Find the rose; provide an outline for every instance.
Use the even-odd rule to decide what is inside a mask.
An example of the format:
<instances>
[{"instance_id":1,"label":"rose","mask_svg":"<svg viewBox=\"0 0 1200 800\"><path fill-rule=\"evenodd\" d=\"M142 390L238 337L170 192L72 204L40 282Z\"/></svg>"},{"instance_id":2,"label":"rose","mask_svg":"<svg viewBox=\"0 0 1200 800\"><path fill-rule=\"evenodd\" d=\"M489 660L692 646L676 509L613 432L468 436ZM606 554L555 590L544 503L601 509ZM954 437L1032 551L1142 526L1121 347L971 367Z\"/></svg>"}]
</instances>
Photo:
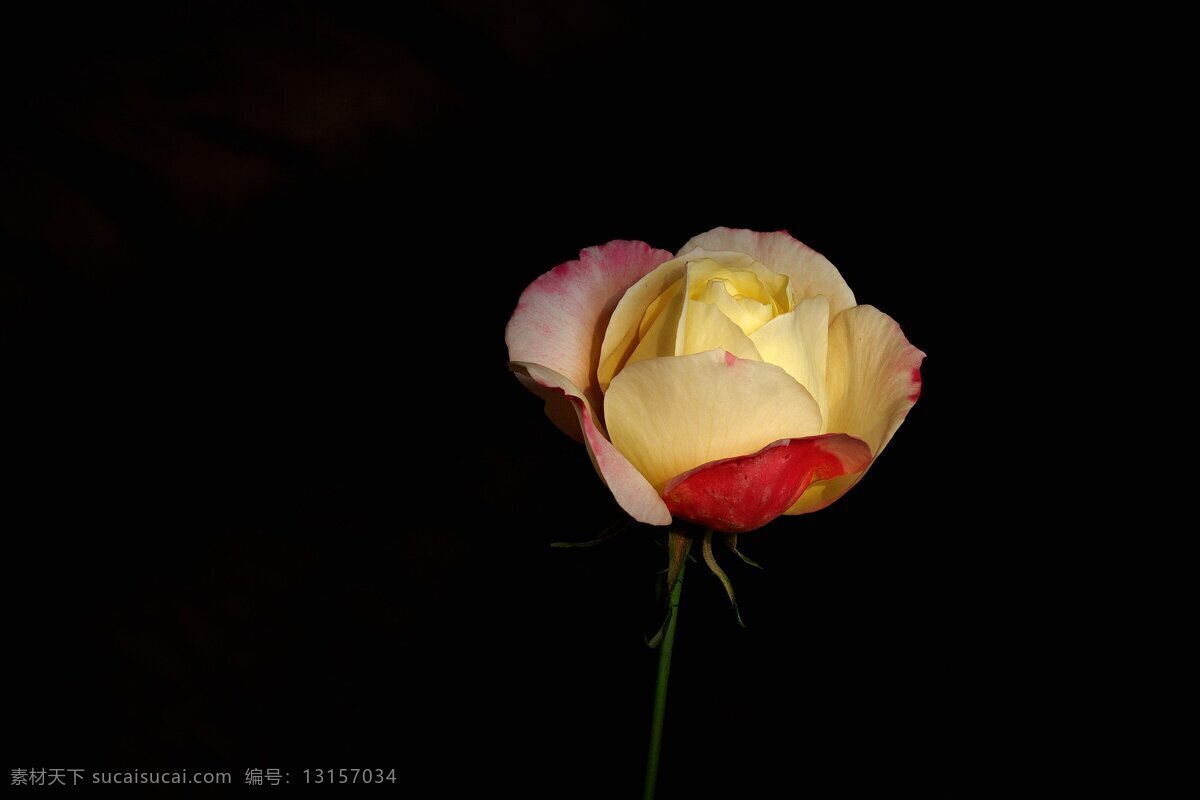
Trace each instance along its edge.
<instances>
[{"instance_id":1,"label":"rose","mask_svg":"<svg viewBox=\"0 0 1200 800\"><path fill-rule=\"evenodd\" d=\"M584 442L595 467L625 511L645 524L666 525L674 515L730 534L753 530L784 514L808 513L827 506L853 487L890 440L919 395L922 353L909 343L895 321L872 306L859 306L837 269L826 258L786 234L718 228L691 239L676 257L640 242L616 241L582 251L578 260L565 263L538 278L522 294L505 332L511 368L523 384L545 400L546 414L567 433Z\"/></svg>"}]
</instances>

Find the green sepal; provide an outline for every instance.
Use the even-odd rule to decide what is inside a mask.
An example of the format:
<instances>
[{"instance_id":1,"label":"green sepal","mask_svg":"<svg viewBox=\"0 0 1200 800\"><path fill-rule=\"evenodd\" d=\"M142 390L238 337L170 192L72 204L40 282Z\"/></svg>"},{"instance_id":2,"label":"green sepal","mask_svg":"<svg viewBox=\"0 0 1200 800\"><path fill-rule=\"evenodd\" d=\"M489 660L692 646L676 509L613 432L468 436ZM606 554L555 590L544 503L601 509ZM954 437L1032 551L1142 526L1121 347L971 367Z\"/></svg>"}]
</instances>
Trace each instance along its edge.
<instances>
[{"instance_id":1,"label":"green sepal","mask_svg":"<svg viewBox=\"0 0 1200 800\"><path fill-rule=\"evenodd\" d=\"M610 526L597 538L590 540L576 542L574 541L562 541L550 543L550 547L555 548L586 548L595 546L615 537L624 531L632 523L632 519L625 519Z\"/></svg>"},{"instance_id":2,"label":"green sepal","mask_svg":"<svg viewBox=\"0 0 1200 800\"><path fill-rule=\"evenodd\" d=\"M737 621L740 626L745 627L745 624L741 618L733 587L729 579L717 562L712 547L713 530L709 529L705 534L702 545L703 558L710 569L722 583L726 591L736 616Z\"/></svg>"},{"instance_id":3,"label":"green sepal","mask_svg":"<svg viewBox=\"0 0 1200 800\"><path fill-rule=\"evenodd\" d=\"M738 539L738 534L728 534L724 540L728 548L741 560L748 565L761 570L763 567L739 550L737 545Z\"/></svg>"}]
</instances>

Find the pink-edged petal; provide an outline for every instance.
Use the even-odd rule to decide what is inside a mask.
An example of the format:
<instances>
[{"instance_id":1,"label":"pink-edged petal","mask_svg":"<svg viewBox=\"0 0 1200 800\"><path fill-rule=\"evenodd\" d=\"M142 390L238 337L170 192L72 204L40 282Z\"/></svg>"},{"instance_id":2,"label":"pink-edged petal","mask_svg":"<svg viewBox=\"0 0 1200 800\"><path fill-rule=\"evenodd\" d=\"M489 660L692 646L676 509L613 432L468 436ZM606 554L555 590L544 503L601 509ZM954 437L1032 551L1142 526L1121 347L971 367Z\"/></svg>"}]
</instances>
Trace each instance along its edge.
<instances>
[{"instance_id":1,"label":"pink-edged petal","mask_svg":"<svg viewBox=\"0 0 1200 800\"><path fill-rule=\"evenodd\" d=\"M807 297L823 295L829 298L831 318L842 311L855 305L854 295L835 266L822 255L797 240L785 231L765 232L719 227L692 238L678 251L681 257L696 248L712 251L734 251L748 254L768 269L788 276L794 304Z\"/></svg>"},{"instance_id":2,"label":"pink-edged petal","mask_svg":"<svg viewBox=\"0 0 1200 800\"><path fill-rule=\"evenodd\" d=\"M642 242L617 240L581 251L579 259L561 264L538 278L523 292L504 332L510 361L540 364L558 373L570 381L593 406L600 407L601 393L594 380L602 340L609 318L625 291L660 264L673 258L669 252L653 248ZM551 399L546 412L557 421L571 418L569 404L562 399Z\"/></svg>"},{"instance_id":3,"label":"pink-edged petal","mask_svg":"<svg viewBox=\"0 0 1200 800\"><path fill-rule=\"evenodd\" d=\"M921 386L920 367L925 354L909 343L900 327L891 317L872 306L864 305L846 311L834 318L829 329L826 381L830 411L830 432L847 432L866 441L877 458L886 446L916 401Z\"/></svg>"},{"instance_id":4,"label":"pink-edged petal","mask_svg":"<svg viewBox=\"0 0 1200 800\"><path fill-rule=\"evenodd\" d=\"M576 418L593 465L621 507L637 521L654 525L668 525L671 521L671 515L662 499L648 481L610 442L595 417L591 405L580 389L564 376L553 370L535 363L511 362L510 366L517 374L538 387L538 394L544 396L556 393L575 410Z\"/></svg>"},{"instance_id":5,"label":"pink-edged petal","mask_svg":"<svg viewBox=\"0 0 1200 800\"><path fill-rule=\"evenodd\" d=\"M812 481L826 480L865 469L871 460L871 451L865 442L843 434L826 435L777 441L752 454L715 461L681 474L669 482L663 496L672 514L722 532L741 533L762 527L787 511L801 496Z\"/></svg>"},{"instance_id":6,"label":"pink-edged petal","mask_svg":"<svg viewBox=\"0 0 1200 800\"><path fill-rule=\"evenodd\" d=\"M544 401L544 412L554 425L580 443L585 441L575 404L562 390L546 387L519 371L513 371L519 382L537 396Z\"/></svg>"},{"instance_id":7,"label":"pink-edged petal","mask_svg":"<svg viewBox=\"0 0 1200 800\"><path fill-rule=\"evenodd\" d=\"M921 384L920 367L925 354L910 344L895 321L872 306L857 306L838 315L830 325L826 372L826 386L829 414L825 430L845 433L866 441L877 459L919 397ZM864 473L860 473L813 484L787 514L807 513L828 506L853 486Z\"/></svg>"}]
</instances>

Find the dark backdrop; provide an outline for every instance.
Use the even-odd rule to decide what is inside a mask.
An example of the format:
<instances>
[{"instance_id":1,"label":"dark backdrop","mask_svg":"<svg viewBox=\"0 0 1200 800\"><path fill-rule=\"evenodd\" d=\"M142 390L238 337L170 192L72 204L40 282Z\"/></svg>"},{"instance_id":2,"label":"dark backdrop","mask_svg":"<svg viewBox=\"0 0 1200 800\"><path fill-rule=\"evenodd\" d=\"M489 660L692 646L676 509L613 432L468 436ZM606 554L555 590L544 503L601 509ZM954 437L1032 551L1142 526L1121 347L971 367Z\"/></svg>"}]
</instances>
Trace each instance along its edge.
<instances>
[{"instance_id":1,"label":"dark backdrop","mask_svg":"<svg viewBox=\"0 0 1200 800\"><path fill-rule=\"evenodd\" d=\"M5 424L8 722L19 736L7 767L153 768L287 768L394 767L406 785L563 797L633 797L639 789L655 665L641 638L654 627L661 532L642 527L594 550L550 550L549 541L592 538L620 516L580 447L556 431L506 370L502 329L523 286L584 246L629 237L669 249L716 225L788 230L838 264L859 299L888 311L928 356L921 400L870 475L840 504L815 516L784 520L742 542L766 572L729 564L749 627L737 628L717 580L695 568L685 592L668 715L663 796L779 797L813 784L942 786L975 757L967 732L1002 694L983 667L1003 659L978 643L981 610L963 599L986 557L962 535L963 372L970 320L948 314L979 245L972 211L991 158L971 137L992 117L961 74L970 45L941 42L916 18L647 13L631 3L480 3L445 0L380 11L325 4L42 11L8 31L10 96L0 212Z\"/></svg>"}]
</instances>

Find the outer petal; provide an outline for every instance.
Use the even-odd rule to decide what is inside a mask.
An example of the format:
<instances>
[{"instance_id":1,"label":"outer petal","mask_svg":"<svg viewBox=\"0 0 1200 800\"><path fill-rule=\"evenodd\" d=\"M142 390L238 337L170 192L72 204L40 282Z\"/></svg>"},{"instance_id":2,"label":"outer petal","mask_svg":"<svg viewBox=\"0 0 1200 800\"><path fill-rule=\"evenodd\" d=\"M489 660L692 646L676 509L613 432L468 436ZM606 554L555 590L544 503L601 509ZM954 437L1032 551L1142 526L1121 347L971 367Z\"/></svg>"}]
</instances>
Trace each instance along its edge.
<instances>
[{"instance_id":1,"label":"outer petal","mask_svg":"<svg viewBox=\"0 0 1200 800\"><path fill-rule=\"evenodd\" d=\"M819 433L821 422L817 406L808 391L779 367L759 362L739 359L725 351L715 350L694 355L647 360L628 366L614 378L605 397L606 418L612 442L660 493L676 475L713 461L752 453L774 441L790 438L801 438Z\"/></svg>"},{"instance_id":2,"label":"outer petal","mask_svg":"<svg viewBox=\"0 0 1200 800\"><path fill-rule=\"evenodd\" d=\"M830 430L848 433L866 441L876 456L882 451L916 401L920 391L920 366L926 354L910 345L896 321L872 306L858 306L839 315L832 322L829 332L829 349L826 376L830 408Z\"/></svg>"},{"instance_id":3,"label":"outer petal","mask_svg":"<svg viewBox=\"0 0 1200 800\"><path fill-rule=\"evenodd\" d=\"M514 366L514 362L510 362L510 369L514 369L514 373L520 383L544 401L544 412L554 425L580 443L584 444L585 440L575 405L561 389L545 387Z\"/></svg>"},{"instance_id":4,"label":"outer petal","mask_svg":"<svg viewBox=\"0 0 1200 800\"><path fill-rule=\"evenodd\" d=\"M682 256L697 248L712 251L734 251L748 254L771 270L788 276L794 302L817 295L829 297L831 317L855 305L854 295L837 270L824 256L795 239L785 231L770 233L762 233L748 230L720 227L691 238L678 253Z\"/></svg>"},{"instance_id":5,"label":"outer petal","mask_svg":"<svg viewBox=\"0 0 1200 800\"><path fill-rule=\"evenodd\" d=\"M628 288L660 264L671 259L671 254L637 241L614 241L581 251L579 259L562 264L536 279L522 294L504 333L510 361L536 363L552 369L570 381L591 404L599 406L601 396L594 377L601 344L609 318L621 297ZM565 399L550 397L546 411L558 424L573 417ZM580 433L569 426L565 430L578 437Z\"/></svg>"},{"instance_id":6,"label":"outer petal","mask_svg":"<svg viewBox=\"0 0 1200 800\"><path fill-rule=\"evenodd\" d=\"M828 431L829 414L825 382L829 320L828 298L819 295L801 301L795 309L788 313L777 317L753 333L750 338L755 343L762 360L780 366L807 389L817 402L824 424L823 430Z\"/></svg>"},{"instance_id":7,"label":"outer petal","mask_svg":"<svg viewBox=\"0 0 1200 800\"><path fill-rule=\"evenodd\" d=\"M775 442L753 454L717 461L689 471L671 480L664 493L668 508L675 515L726 533L741 533L759 528L782 514L794 504L813 480L824 480L865 469L871 459L871 451L863 441L841 434L828 434L821 436Z\"/></svg>"},{"instance_id":8,"label":"outer petal","mask_svg":"<svg viewBox=\"0 0 1200 800\"><path fill-rule=\"evenodd\" d=\"M826 378L830 416L826 430L847 433L866 441L876 458L888 443L919 396L921 383L920 366L925 354L909 343L897 323L872 306L857 306L838 315L830 326ZM806 513L827 506L843 494L861 477L861 473L812 485L788 514Z\"/></svg>"},{"instance_id":9,"label":"outer petal","mask_svg":"<svg viewBox=\"0 0 1200 800\"><path fill-rule=\"evenodd\" d=\"M597 422L591 406L578 387L562 375L541 365L530 363L513 362L509 365L521 377L536 384L544 393L556 392L575 409L577 417L589 455L595 468L623 509L638 521L654 525L668 525L671 521L671 515L659 494L642 475L610 442Z\"/></svg>"}]
</instances>

